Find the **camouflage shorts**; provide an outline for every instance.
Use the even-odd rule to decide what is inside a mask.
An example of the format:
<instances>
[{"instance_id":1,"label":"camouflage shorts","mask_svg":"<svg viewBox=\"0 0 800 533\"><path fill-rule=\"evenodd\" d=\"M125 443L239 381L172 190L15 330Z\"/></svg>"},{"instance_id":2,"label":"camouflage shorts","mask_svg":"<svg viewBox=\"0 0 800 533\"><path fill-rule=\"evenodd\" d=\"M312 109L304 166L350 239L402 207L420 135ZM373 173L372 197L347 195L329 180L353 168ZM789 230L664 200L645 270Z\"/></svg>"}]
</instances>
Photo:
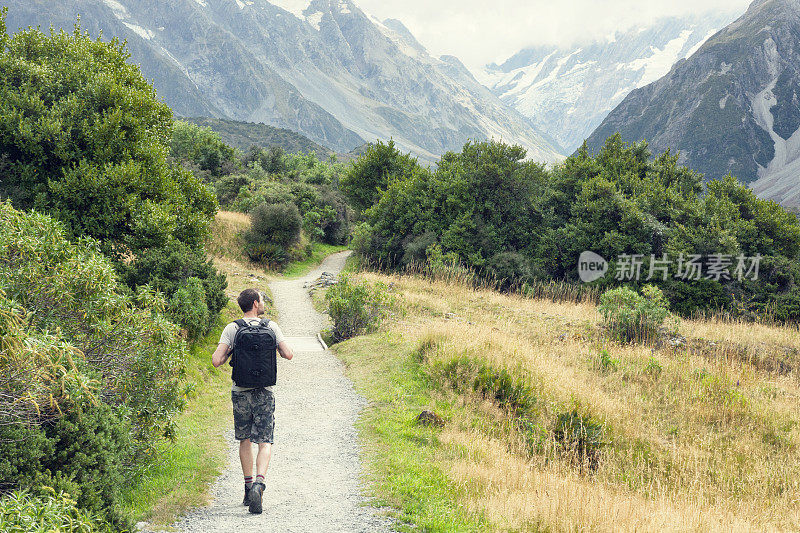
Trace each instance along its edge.
<instances>
[{"instance_id":1,"label":"camouflage shorts","mask_svg":"<svg viewBox=\"0 0 800 533\"><path fill-rule=\"evenodd\" d=\"M273 392L263 388L258 388L241 392L231 391L233 407L235 438L239 440L249 439L255 443L273 443L275 398Z\"/></svg>"}]
</instances>

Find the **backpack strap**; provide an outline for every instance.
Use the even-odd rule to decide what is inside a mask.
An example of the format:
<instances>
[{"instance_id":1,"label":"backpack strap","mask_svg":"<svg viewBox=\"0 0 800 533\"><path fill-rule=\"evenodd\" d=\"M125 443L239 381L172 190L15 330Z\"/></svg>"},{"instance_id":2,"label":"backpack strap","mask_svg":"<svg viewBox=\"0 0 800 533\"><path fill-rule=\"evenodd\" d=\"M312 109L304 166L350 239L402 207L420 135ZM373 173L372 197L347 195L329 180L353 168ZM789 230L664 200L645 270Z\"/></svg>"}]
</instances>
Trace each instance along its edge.
<instances>
[{"instance_id":1,"label":"backpack strap","mask_svg":"<svg viewBox=\"0 0 800 533\"><path fill-rule=\"evenodd\" d=\"M240 328L245 327L249 326L248 325L248 323L243 319L238 319L233 322L234 323Z\"/></svg>"},{"instance_id":2,"label":"backpack strap","mask_svg":"<svg viewBox=\"0 0 800 533\"><path fill-rule=\"evenodd\" d=\"M268 327L271 319L265 318L261 320L261 325Z\"/></svg>"}]
</instances>

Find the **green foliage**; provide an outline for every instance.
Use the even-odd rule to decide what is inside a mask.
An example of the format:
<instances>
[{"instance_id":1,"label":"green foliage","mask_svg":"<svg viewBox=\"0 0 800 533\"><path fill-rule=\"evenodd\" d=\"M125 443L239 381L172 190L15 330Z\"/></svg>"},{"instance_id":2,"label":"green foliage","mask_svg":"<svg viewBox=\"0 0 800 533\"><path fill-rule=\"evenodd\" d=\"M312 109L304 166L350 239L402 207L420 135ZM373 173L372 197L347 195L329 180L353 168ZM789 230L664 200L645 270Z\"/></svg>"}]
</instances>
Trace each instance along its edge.
<instances>
[{"instance_id":1,"label":"green foliage","mask_svg":"<svg viewBox=\"0 0 800 533\"><path fill-rule=\"evenodd\" d=\"M758 199L753 192L729 176L709 182L704 190L701 174L678 165L678 157L668 151L653 159L645 142L628 145L617 135L609 138L600 152L592 156L585 147L551 171L524 159L524 150L498 142L468 143L460 153L445 153L434 172L417 167L377 185L366 179L377 200L363 212L364 222L355 233L352 247L362 255L385 268L400 269L421 261L434 244L444 257L457 257L457 264L508 289L551 279L579 284L577 264L580 253L589 249L609 260L609 274L592 284L600 290L632 280L617 279L621 256L641 256L641 276L648 279L653 261L666 255L672 262L665 280L656 272L650 280L661 288L676 312L687 315L697 311L724 310L745 318L771 318L799 321L798 304L800 300L800 221L775 203ZM680 255L701 255L705 277L712 254L725 254L732 258L762 256L758 280L736 279L732 266L726 278L678 279L677 266ZM366 160L353 168L366 168Z\"/></svg>"},{"instance_id":2,"label":"green foliage","mask_svg":"<svg viewBox=\"0 0 800 533\"><path fill-rule=\"evenodd\" d=\"M191 169L200 171L211 177L217 177L224 173L226 169L232 169L236 165L235 150L223 142L218 135L209 128L198 126L189 122L181 121L175 121L170 144L170 156L188 165Z\"/></svg>"},{"instance_id":3,"label":"green foliage","mask_svg":"<svg viewBox=\"0 0 800 533\"><path fill-rule=\"evenodd\" d=\"M250 123L225 119L202 117L204 118L187 118L186 121L211 129L227 144L242 151L248 151L254 146L258 149L267 149L278 148L287 153L315 154L317 158L325 160L335 155L333 151L318 144L298 133L287 129L278 128L260 123Z\"/></svg>"},{"instance_id":4,"label":"green foliage","mask_svg":"<svg viewBox=\"0 0 800 533\"><path fill-rule=\"evenodd\" d=\"M211 261L207 259L204 251L187 245L178 241L173 241L169 246L146 250L129 263L117 265L122 281L130 287L139 287L145 285L162 293L171 303L169 316L186 329L194 331L197 336L209 330L218 314L228 302L225 292L227 281L224 275L217 272ZM175 301L176 295L181 289L186 290L191 279L196 279L201 285L203 300L207 313L203 309L198 300L196 308L190 312L187 308L188 315L181 315L172 305ZM203 322L197 322L204 314L207 319ZM193 291L194 296L200 296L201 291Z\"/></svg>"},{"instance_id":5,"label":"green foliage","mask_svg":"<svg viewBox=\"0 0 800 533\"><path fill-rule=\"evenodd\" d=\"M70 495L62 492L57 493L53 492L37 496L25 491L17 491L0 498L0 525L5 533L48 533L52 532L67 533L112 533L114 528L98 514L79 508Z\"/></svg>"},{"instance_id":6,"label":"green foliage","mask_svg":"<svg viewBox=\"0 0 800 533\"><path fill-rule=\"evenodd\" d=\"M472 360L467 357L460 357L445 363L441 363L434 370L447 385L457 391L464 392L466 388L478 393L485 398L493 400L500 407L507 410L516 417L529 417L535 414L537 406L537 398L534 390L525 382L517 378L505 369L497 369L485 363L480 363Z\"/></svg>"},{"instance_id":7,"label":"green foliage","mask_svg":"<svg viewBox=\"0 0 800 533\"><path fill-rule=\"evenodd\" d=\"M641 295L625 286L607 290L601 297L598 309L603 317L604 325L613 336L625 341L641 341L655 338L669 313L668 308L668 303L663 293L657 286L647 285L642 290Z\"/></svg>"},{"instance_id":8,"label":"green foliage","mask_svg":"<svg viewBox=\"0 0 800 533\"><path fill-rule=\"evenodd\" d=\"M597 469L604 444L602 439L603 433L603 425L591 419L591 416L579 414L577 410L561 413L557 416L552 434L555 441L559 446L560 452L582 467L587 466L591 472Z\"/></svg>"},{"instance_id":9,"label":"green foliage","mask_svg":"<svg viewBox=\"0 0 800 533\"><path fill-rule=\"evenodd\" d=\"M251 226L245 235L245 251L252 260L269 264L284 264L289 258L288 251L291 246L299 241L303 222L299 211L293 203L283 203L281 204L263 204L255 208L251 214Z\"/></svg>"},{"instance_id":10,"label":"green foliage","mask_svg":"<svg viewBox=\"0 0 800 533\"><path fill-rule=\"evenodd\" d=\"M618 369L619 365L619 361L615 359L609 354L607 350L604 349L600 351L599 357L598 366L601 372L612 372Z\"/></svg>"},{"instance_id":11,"label":"green foliage","mask_svg":"<svg viewBox=\"0 0 800 533\"><path fill-rule=\"evenodd\" d=\"M393 305L393 299L384 284L378 283L373 286L364 281L360 282L346 275L342 275L337 283L329 288L325 297L327 304L327 311L334 323L333 333L334 339L338 342L375 329Z\"/></svg>"},{"instance_id":12,"label":"green foliage","mask_svg":"<svg viewBox=\"0 0 800 533\"><path fill-rule=\"evenodd\" d=\"M402 154L395 146L392 139L386 145L381 141L369 145L363 155L353 162L351 166L341 180L341 189L357 210L362 211L373 205L377 201L392 179L403 179L413 173L419 166L416 160L408 154Z\"/></svg>"},{"instance_id":13,"label":"green foliage","mask_svg":"<svg viewBox=\"0 0 800 533\"><path fill-rule=\"evenodd\" d=\"M201 247L209 233L209 224L218 206L212 193L187 171L169 166L166 156L172 125L171 110L161 101L135 65L128 63L129 53L115 38L109 42L94 40L77 28L71 33L29 29L7 36L3 16L0 43L0 153L5 155L0 197L11 199L17 208L35 208L63 221L70 237L87 236L99 239L103 252L117 257L166 244L171 238Z\"/></svg>"},{"instance_id":14,"label":"green foliage","mask_svg":"<svg viewBox=\"0 0 800 533\"><path fill-rule=\"evenodd\" d=\"M206 301L206 296L202 281L195 277L190 277L174 294L169 302L168 315L174 322L186 330L190 339L199 339L209 328L210 322L210 315Z\"/></svg>"},{"instance_id":15,"label":"green foliage","mask_svg":"<svg viewBox=\"0 0 800 533\"><path fill-rule=\"evenodd\" d=\"M114 512L116 486L139 467L146 467L158 440L174 434L173 416L182 405L180 381L186 354L186 344L180 339L177 327L165 318L166 302L146 285L134 297L117 281L112 262L99 253L97 242L86 240L77 245L66 240L62 225L41 214L23 214L4 202L0 211L0 311L0 394L5 400L0 408L0 440L4 448L0 457L0 488L51 486L61 488L73 495L82 507L104 512L117 524L125 521Z\"/></svg>"}]
</instances>

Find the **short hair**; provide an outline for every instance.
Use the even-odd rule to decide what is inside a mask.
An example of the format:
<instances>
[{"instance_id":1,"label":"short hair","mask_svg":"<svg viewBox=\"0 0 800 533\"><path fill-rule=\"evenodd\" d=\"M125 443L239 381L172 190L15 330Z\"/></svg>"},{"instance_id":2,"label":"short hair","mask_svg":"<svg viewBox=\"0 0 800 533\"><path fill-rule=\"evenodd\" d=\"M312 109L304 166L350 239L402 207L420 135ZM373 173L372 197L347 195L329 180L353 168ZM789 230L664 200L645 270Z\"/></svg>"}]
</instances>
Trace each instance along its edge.
<instances>
[{"instance_id":1,"label":"short hair","mask_svg":"<svg viewBox=\"0 0 800 533\"><path fill-rule=\"evenodd\" d=\"M238 297L237 302L243 312L248 312L252 310L255 303L261 299L261 293L255 289L249 288L242 291Z\"/></svg>"}]
</instances>

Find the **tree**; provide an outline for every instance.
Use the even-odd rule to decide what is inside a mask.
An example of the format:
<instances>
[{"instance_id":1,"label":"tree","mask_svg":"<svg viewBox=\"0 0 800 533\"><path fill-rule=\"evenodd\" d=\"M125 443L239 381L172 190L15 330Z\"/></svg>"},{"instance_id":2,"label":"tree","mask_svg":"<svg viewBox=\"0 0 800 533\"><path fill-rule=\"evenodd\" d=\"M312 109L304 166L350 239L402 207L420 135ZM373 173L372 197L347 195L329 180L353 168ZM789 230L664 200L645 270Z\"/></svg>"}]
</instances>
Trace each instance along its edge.
<instances>
[{"instance_id":1,"label":"tree","mask_svg":"<svg viewBox=\"0 0 800 533\"><path fill-rule=\"evenodd\" d=\"M217 178L223 174L225 167L234 168L236 161L236 150L222 141L218 134L209 128L183 121L175 121L173 133L170 144L170 152L171 156L185 163L192 163L213 178Z\"/></svg>"},{"instance_id":2,"label":"tree","mask_svg":"<svg viewBox=\"0 0 800 533\"><path fill-rule=\"evenodd\" d=\"M188 171L173 167L167 162L168 144L172 134L172 113L168 106L158 99L154 88L144 79L138 67L127 62L130 54L116 38L107 43L92 39L77 26L72 33L30 29L7 35L5 9L0 16L0 153L4 154L4 170L0 188L0 197L10 198L17 208L40 210L63 221L71 237L88 236L98 239L105 253L118 258L147 248L165 246L174 240L201 247L217 207L215 196Z\"/></svg>"},{"instance_id":3,"label":"tree","mask_svg":"<svg viewBox=\"0 0 800 533\"><path fill-rule=\"evenodd\" d=\"M396 147L392 139L386 145L380 140L369 146L364 154L355 161L345 175L341 178L340 187L356 209L363 211L377 202L381 193L387 189L390 176L407 177L411 175L415 169L419 167L417 161L408 154L402 154Z\"/></svg>"}]
</instances>

